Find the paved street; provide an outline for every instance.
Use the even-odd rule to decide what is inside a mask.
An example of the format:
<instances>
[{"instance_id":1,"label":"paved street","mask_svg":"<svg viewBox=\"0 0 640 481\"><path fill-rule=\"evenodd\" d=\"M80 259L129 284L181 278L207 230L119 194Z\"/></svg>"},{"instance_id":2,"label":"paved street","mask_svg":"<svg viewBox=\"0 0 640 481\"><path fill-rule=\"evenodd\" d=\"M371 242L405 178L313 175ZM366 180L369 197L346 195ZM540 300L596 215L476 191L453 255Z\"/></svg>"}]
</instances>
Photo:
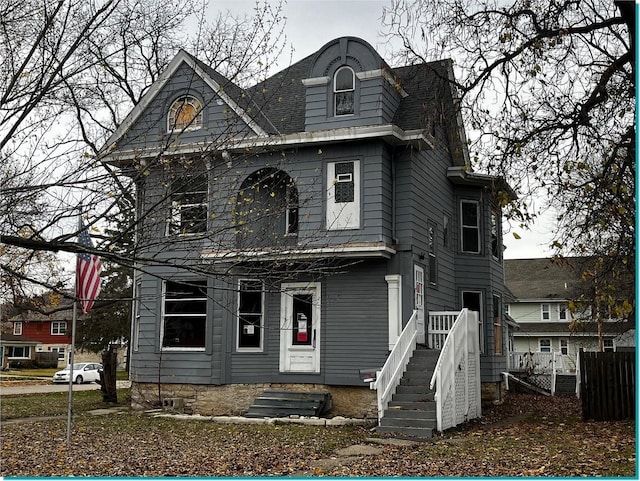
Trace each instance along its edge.
<instances>
[{"instance_id":1,"label":"paved street","mask_svg":"<svg viewBox=\"0 0 640 481\"><path fill-rule=\"evenodd\" d=\"M16 383L15 387L6 385L0 386L0 396L3 395L30 394L37 393L64 392L68 392L68 384L30 384ZM100 389L100 386L95 382L81 385L73 384L73 392L80 391L93 390ZM130 386L130 381L117 381L117 388L124 388Z\"/></svg>"}]
</instances>

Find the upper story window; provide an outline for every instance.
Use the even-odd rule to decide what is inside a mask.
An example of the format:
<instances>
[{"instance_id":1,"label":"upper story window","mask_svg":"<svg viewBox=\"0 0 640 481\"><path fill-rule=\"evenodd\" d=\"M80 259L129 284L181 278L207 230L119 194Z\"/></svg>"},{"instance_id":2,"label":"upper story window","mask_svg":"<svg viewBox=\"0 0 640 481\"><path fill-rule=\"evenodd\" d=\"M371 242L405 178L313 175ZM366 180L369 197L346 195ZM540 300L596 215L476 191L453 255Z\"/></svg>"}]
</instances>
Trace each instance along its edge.
<instances>
[{"instance_id":1,"label":"upper story window","mask_svg":"<svg viewBox=\"0 0 640 481\"><path fill-rule=\"evenodd\" d=\"M335 73L333 85L334 93L334 115L337 116L354 114L355 88L355 75L353 70L347 66L340 67Z\"/></svg>"},{"instance_id":2,"label":"upper story window","mask_svg":"<svg viewBox=\"0 0 640 481\"><path fill-rule=\"evenodd\" d=\"M500 259L500 240L499 233L500 233L498 221L499 219L498 213L492 210L491 217L491 250L492 256L496 259Z\"/></svg>"},{"instance_id":3,"label":"upper story window","mask_svg":"<svg viewBox=\"0 0 640 481\"><path fill-rule=\"evenodd\" d=\"M172 103L168 113L168 123L167 127L168 131L181 130L193 130L201 128L203 120L202 105L198 99L188 94L177 99Z\"/></svg>"},{"instance_id":4,"label":"upper story window","mask_svg":"<svg viewBox=\"0 0 640 481\"><path fill-rule=\"evenodd\" d=\"M205 339L207 315L207 281L199 281L179 282L166 281L164 287L162 342L162 348L196 348L203 349L205 345Z\"/></svg>"},{"instance_id":5,"label":"upper story window","mask_svg":"<svg viewBox=\"0 0 640 481\"><path fill-rule=\"evenodd\" d=\"M451 243L451 238L450 240L451 234L450 230L451 222L451 217L446 213L444 213L443 218L443 236L442 234L443 242L443 246L446 250L450 247Z\"/></svg>"},{"instance_id":6,"label":"upper story window","mask_svg":"<svg viewBox=\"0 0 640 481\"><path fill-rule=\"evenodd\" d=\"M348 161L344 162L331 162L327 164L327 193L326 226L328 230L355 229L360 227L360 165L359 161Z\"/></svg>"},{"instance_id":7,"label":"upper story window","mask_svg":"<svg viewBox=\"0 0 640 481\"><path fill-rule=\"evenodd\" d=\"M542 320L550 320L550 305L545 303L543 303L542 305L541 303L541 308Z\"/></svg>"},{"instance_id":8,"label":"upper story window","mask_svg":"<svg viewBox=\"0 0 640 481\"><path fill-rule=\"evenodd\" d=\"M558 319L561 320L568 320L568 309L567 304L563 303L561 303L557 305L558 313Z\"/></svg>"},{"instance_id":9,"label":"upper story window","mask_svg":"<svg viewBox=\"0 0 640 481\"><path fill-rule=\"evenodd\" d=\"M461 252L479 254L480 252L480 214L479 203L476 201L471 201L463 200L461 203Z\"/></svg>"},{"instance_id":10,"label":"upper story window","mask_svg":"<svg viewBox=\"0 0 640 481\"><path fill-rule=\"evenodd\" d=\"M51 334L54 335L62 335L66 334L67 325L66 321L61 321L59 322L55 321L51 323Z\"/></svg>"},{"instance_id":11,"label":"upper story window","mask_svg":"<svg viewBox=\"0 0 640 481\"><path fill-rule=\"evenodd\" d=\"M168 235L180 235L201 233L206 232L207 226L208 211L207 206L207 196L208 190L206 175L200 175L175 183L171 195L171 207L170 218L168 224Z\"/></svg>"},{"instance_id":12,"label":"upper story window","mask_svg":"<svg viewBox=\"0 0 640 481\"><path fill-rule=\"evenodd\" d=\"M243 248L267 247L283 242L283 238L291 238L286 242L295 242L299 227L299 194L294 180L286 172L272 168L264 168L250 174L242 183L236 197L236 204L233 211L236 239L236 247Z\"/></svg>"},{"instance_id":13,"label":"upper story window","mask_svg":"<svg viewBox=\"0 0 640 481\"><path fill-rule=\"evenodd\" d=\"M19 336L22 335L23 329L23 324L21 321L17 321L13 323L13 335Z\"/></svg>"}]
</instances>

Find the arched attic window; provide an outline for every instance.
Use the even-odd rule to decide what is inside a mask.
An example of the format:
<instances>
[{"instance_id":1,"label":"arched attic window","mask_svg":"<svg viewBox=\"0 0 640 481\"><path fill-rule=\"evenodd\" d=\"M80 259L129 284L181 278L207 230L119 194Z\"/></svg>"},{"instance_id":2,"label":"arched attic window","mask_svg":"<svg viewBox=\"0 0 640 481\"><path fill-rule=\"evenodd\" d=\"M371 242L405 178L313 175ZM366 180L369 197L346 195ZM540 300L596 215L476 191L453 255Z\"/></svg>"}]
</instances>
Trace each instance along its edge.
<instances>
[{"instance_id":1,"label":"arched attic window","mask_svg":"<svg viewBox=\"0 0 640 481\"><path fill-rule=\"evenodd\" d=\"M190 95L185 95L177 99L172 103L168 113L168 131L181 130L192 130L201 128L203 119L202 104L198 99Z\"/></svg>"},{"instance_id":2,"label":"arched attic window","mask_svg":"<svg viewBox=\"0 0 640 481\"><path fill-rule=\"evenodd\" d=\"M334 115L337 116L354 114L355 86L355 73L349 66L343 66L338 68L334 75L333 89L334 91Z\"/></svg>"}]
</instances>

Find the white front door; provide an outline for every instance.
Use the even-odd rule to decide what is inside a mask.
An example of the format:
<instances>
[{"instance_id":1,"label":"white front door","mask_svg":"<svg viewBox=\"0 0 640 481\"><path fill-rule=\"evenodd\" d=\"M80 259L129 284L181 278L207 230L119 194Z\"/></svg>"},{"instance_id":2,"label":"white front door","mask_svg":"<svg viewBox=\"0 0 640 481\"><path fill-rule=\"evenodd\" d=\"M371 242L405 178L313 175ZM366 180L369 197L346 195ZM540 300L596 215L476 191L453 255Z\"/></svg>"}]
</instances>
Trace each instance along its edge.
<instances>
[{"instance_id":1,"label":"white front door","mask_svg":"<svg viewBox=\"0 0 640 481\"><path fill-rule=\"evenodd\" d=\"M425 322L424 303L425 299L424 284L424 269L416 264L414 267L414 279L415 283L414 292L414 305L417 312L416 324L417 328L417 342L421 344L425 344Z\"/></svg>"},{"instance_id":2,"label":"white front door","mask_svg":"<svg viewBox=\"0 0 640 481\"><path fill-rule=\"evenodd\" d=\"M320 372L320 328L321 310L320 306L321 292L320 283L283 283L281 287L281 315L280 338L280 372L299 372L316 373Z\"/></svg>"}]
</instances>

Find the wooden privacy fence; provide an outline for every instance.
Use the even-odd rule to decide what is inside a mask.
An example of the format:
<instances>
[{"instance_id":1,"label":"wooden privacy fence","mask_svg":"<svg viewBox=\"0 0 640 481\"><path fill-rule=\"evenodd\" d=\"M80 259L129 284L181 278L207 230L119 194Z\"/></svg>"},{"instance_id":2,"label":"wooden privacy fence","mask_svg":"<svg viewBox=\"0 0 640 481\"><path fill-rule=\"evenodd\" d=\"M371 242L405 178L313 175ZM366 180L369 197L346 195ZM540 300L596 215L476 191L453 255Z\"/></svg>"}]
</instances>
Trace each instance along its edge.
<instances>
[{"instance_id":1,"label":"wooden privacy fence","mask_svg":"<svg viewBox=\"0 0 640 481\"><path fill-rule=\"evenodd\" d=\"M580 349L579 358L579 376L580 388L579 393L582 400L582 409L583 419L591 419L601 421L617 420L635 418L635 352L586 352Z\"/></svg>"}]
</instances>

